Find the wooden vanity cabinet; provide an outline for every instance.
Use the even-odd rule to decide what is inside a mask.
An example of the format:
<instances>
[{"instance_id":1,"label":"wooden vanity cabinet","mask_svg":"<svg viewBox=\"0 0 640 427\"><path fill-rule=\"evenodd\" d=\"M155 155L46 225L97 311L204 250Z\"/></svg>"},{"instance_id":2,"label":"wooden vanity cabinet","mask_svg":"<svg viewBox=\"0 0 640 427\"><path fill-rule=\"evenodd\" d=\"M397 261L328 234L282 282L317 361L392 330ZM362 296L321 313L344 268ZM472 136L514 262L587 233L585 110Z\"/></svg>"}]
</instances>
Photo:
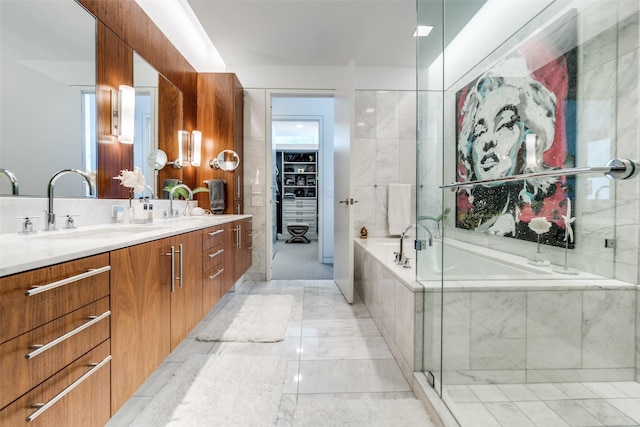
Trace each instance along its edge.
<instances>
[{"instance_id":1,"label":"wooden vanity cabinet","mask_svg":"<svg viewBox=\"0 0 640 427\"><path fill-rule=\"evenodd\" d=\"M177 347L203 317L202 305L203 289L201 256L202 252L202 236L201 231L182 234L171 238L171 244L168 250L168 254L174 247L174 285L171 294L171 352Z\"/></svg>"},{"instance_id":2,"label":"wooden vanity cabinet","mask_svg":"<svg viewBox=\"0 0 640 427\"><path fill-rule=\"evenodd\" d=\"M202 231L195 231L118 250L112 252L112 321L113 365L112 386L112 413L116 412L132 395L199 322L202 318Z\"/></svg>"},{"instance_id":3,"label":"wooden vanity cabinet","mask_svg":"<svg viewBox=\"0 0 640 427\"><path fill-rule=\"evenodd\" d=\"M112 348L111 411L113 415L133 394L170 353L171 339L170 311L171 307L170 283L171 261L167 251L171 244L171 237L117 250L111 252L112 272L111 304L112 308L111 325Z\"/></svg>"},{"instance_id":4,"label":"wooden vanity cabinet","mask_svg":"<svg viewBox=\"0 0 640 427\"><path fill-rule=\"evenodd\" d=\"M110 267L108 254L102 254L0 278L0 426L38 425L47 426L102 426L109 420L110 368L110 334L109 321ZM25 420L36 412L34 405L45 404L45 409L29 423Z\"/></svg>"},{"instance_id":5,"label":"wooden vanity cabinet","mask_svg":"<svg viewBox=\"0 0 640 427\"><path fill-rule=\"evenodd\" d=\"M203 314L207 313L222 297L221 292L225 269L228 268L226 258L230 251L225 244L228 233L228 228L223 225L219 225L202 230L202 248L203 296L202 300Z\"/></svg>"}]
</instances>

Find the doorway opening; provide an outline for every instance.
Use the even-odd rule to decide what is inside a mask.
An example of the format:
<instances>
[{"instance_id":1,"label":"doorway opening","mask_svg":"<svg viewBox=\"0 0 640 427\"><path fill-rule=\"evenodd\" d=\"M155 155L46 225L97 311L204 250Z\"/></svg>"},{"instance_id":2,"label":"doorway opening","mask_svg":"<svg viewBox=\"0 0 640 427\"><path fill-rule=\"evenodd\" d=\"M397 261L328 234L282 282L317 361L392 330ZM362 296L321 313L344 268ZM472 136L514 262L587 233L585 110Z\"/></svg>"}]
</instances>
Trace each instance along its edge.
<instances>
[{"instance_id":1,"label":"doorway opening","mask_svg":"<svg viewBox=\"0 0 640 427\"><path fill-rule=\"evenodd\" d=\"M332 197L333 189L333 98L327 96L271 95L271 155L272 171L271 230L272 238L271 279L333 279L333 203L327 203L327 198Z\"/></svg>"}]
</instances>

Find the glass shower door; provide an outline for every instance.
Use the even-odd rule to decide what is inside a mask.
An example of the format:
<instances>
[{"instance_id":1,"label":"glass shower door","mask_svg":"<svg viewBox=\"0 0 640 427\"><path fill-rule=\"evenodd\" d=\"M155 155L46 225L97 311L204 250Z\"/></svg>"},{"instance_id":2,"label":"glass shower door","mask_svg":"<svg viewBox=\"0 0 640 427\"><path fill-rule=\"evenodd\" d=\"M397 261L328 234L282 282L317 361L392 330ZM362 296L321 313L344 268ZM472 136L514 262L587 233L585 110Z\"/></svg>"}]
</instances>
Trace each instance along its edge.
<instances>
[{"instance_id":1,"label":"glass shower door","mask_svg":"<svg viewBox=\"0 0 640 427\"><path fill-rule=\"evenodd\" d=\"M424 371L434 374L436 389L461 425L542 425L544 420L572 425L640 422L627 406L639 394L637 357L638 211L639 179L611 181L601 173L498 181L501 177L586 166L603 166L612 158L639 160L638 97L639 1L500 1L474 2L481 7L460 21L460 2L444 1L434 31L441 42L441 56L423 61L427 54L418 48L418 177L419 181L418 214L433 231L440 225L442 239L418 257L418 279L425 285L424 314ZM453 191L439 186L453 182L477 182ZM436 2L417 2L419 11L433 10Z\"/></svg>"}]
</instances>

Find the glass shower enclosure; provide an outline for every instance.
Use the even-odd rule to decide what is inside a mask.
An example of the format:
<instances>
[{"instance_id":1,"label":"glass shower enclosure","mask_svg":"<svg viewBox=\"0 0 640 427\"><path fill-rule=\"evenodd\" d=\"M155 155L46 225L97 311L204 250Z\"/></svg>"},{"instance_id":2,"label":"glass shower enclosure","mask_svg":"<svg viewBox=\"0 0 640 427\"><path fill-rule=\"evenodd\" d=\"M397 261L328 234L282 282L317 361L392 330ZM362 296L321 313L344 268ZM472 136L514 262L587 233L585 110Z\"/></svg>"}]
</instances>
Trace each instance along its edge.
<instances>
[{"instance_id":1,"label":"glass shower enclosure","mask_svg":"<svg viewBox=\"0 0 640 427\"><path fill-rule=\"evenodd\" d=\"M639 94L640 1L636 0L542 0L417 0L418 25L434 26L430 36L418 38L417 51L417 219L440 238L417 255L417 279L424 287L423 372L461 426L596 425L640 425L639 316L639 207L640 181L635 175L640 157Z\"/></svg>"}]
</instances>

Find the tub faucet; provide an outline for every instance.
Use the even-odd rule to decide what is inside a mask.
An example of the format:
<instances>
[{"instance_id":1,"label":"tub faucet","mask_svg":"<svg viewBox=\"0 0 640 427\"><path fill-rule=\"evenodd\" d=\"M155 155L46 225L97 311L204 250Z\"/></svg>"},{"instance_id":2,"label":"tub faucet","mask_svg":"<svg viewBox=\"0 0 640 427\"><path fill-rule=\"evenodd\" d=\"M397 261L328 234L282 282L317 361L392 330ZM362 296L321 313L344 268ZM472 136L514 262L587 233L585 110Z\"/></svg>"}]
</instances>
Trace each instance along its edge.
<instances>
[{"instance_id":1,"label":"tub faucet","mask_svg":"<svg viewBox=\"0 0 640 427\"><path fill-rule=\"evenodd\" d=\"M170 217L176 217L180 215L177 209L174 211L173 207L174 193L178 188L183 188L188 192L189 196L189 200L193 200L193 194L191 190L187 185L183 184L179 184L172 187L169 191L169 198L170 204L169 208L168 215L166 215L167 212L165 211L165 215ZM188 205L188 200L187 203Z\"/></svg>"},{"instance_id":2,"label":"tub faucet","mask_svg":"<svg viewBox=\"0 0 640 427\"><path fill-rule=\"evenodd\" d=\"M77 169L65 169L55 173L49 182L47 187L48 199L48 211L45 211L45 231L56 230L56 217L54 211L54 185L58 178L66 174L73 173L79 175L86 180L89 188L89 195L93 195L93 185L90 177L87 173Z\"/></svg>"},{"instance_id":3,"label":"tub faucet","mask_svg":"<svg viewBox=\"0 0 640 427\"><path fill-rule=\"evenodd\" d=\"M2 174L6 175L9 180L10 180L12 189L12 195L19 195L19 187L17 179L15 175L10 171L6 169L2 168L0 168L0 175Z\"/></svg>"},{"instance_id":4,"label":"tub faucet","mask_svg":"<svg viewBox=\"0 0 640 427\"><path fill-rule=\"evenodd\" d=\"M396 254L395 261L399 264L404 264L407 259L404 255L403 250L403 243L404 239L407 235L407 232L413 228L417 229L416 230L416 238L418 229L422 229L426 231L429 236L428 241L429 246L433 246L433 237L431 232L426 226L419 224L412 224L405 229L401 235L400 239L400 243L399 252L394 253Z\"/></svg>"}]
</instances>

